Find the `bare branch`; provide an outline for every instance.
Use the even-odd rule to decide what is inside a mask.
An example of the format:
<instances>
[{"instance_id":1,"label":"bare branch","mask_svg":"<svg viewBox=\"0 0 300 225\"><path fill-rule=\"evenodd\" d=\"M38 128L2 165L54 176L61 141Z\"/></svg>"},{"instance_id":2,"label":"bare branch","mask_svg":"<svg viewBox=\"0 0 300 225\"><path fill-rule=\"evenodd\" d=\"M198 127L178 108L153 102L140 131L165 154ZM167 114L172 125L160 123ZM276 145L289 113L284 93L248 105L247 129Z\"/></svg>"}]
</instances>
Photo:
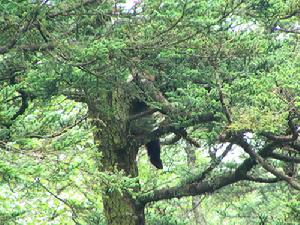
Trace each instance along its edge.
<instances>
[{"instance_id":1,"label":"bare branch","mask_svg":"<svg viewBox=\"0 0 300 225\"><path fill-rule=\"evenodd\" d=\"M300 30L299 29L295 29L281 28L276 28L276 30L281 31L285 33L287 33L300 34Z\"/></svg>"},{"instance_id":2,"label":"bare branch","mask_svg":"<svg viewBox=\"0 0 300 225\"><path fill-rule=\"evenodd\" d=\"M298 16L296 15L300 14L300 9L297 9L292 12L286 15L279 18L281 20L289 19L290 18L294 16Z\"/></svg>"},{"instance_id":3,"label":"bare branch","mask_svg":"<svg viewBox=\"0 0 300 225\"><path fill-rule=\"evenodd\" d=\"M270 156L272 158L283 161L287 162L300 163L300 158L291 157L289 156L283 155L276 153L271 153Z\"/></svg>"},{"instance_id":4,"label":"bare branch","mask_svg":"<svg viewBox=\"0 0 300 225\"><path fill-rule=\"evenodd\" d=\"M185 182L177 186L169 188L165 188L151 191L151 192L140 195L138 198L139 203L143 205L150 202L162 200L166 199L179 198L189 196L194 196L203 194L207 193L211 193L223 187L243 180L247 180L247 173L258 163L251 158L247 158L249 159L244 160L242 164L233 172L230 172L220 176L213 178L212 179L194 183L187 183ZM262 157L267 157L273 151L278 147L282 147L282 143L273 142L273 143L268 144L261 149L258 154Z\"/></svg>"},{"instance_id":5,"label":"bare branch","mask_svg":"<svg viewBox=\"0 0 300 225\"><path fill-rule=\"evenodd\" d=\"M65 133L69 130L73 128L79 124L86 119L87 119L87 117L89 116L85 115L73 124L64 128L59 132L49 135L41 136L43 135L31 135L27 137L32 138L48 139L53 138L60 136Z\"/></svg>"},{"instance_id":6,"label":"bare branch","mask_svg":"<svg viewBox=\"0 0 300 225\"><path fill-rule=\"evenodd\" d=\"M203 172L198 175L197 175L187 182L191 183L203 181L222 161L224 158L229 152L232 148L233 144L229 144L226 148L223 153L212 162L211 163L208 168L203 171Z\"/></svg>"},{"instance_id":7,"label":"bare branch","mask_svg":"<svg viewBox=\"0 0 300 225\"><path fill-rule=\"evenodd\" d=\"M39 181L38 181L41 187L45 190L52 196L58 200L63 203L71 209L72 213L72 220L76 223L74 224L78 224L77 220L75 219L78 217L75 209L68 201L69 200L64 199L60 197L54 193Z\"/></svg>"},{"instance_id":8,"label":"bare branch","mask_svg":"<svg viewBox=\"0 0 300 225\"><path fill-rule=\"evenodd\" d=\"M207 113L209 114L204 114L198 115L182 123L180 127L178 127L178 124L163 123L159 128L153 131L150 135L150 136L155 137L159 137L169 133L173 133L177 134L181 132L183 128L185 128L198 124L205 123L209 123L217 120L217 119L213 114Z\"/></svg>"},{"instance_id":9,"label":"bare branch","mask_svg":"<svg viewBox=\"0 0 300 225\"><path fill-rule=\"evenodd\" d=\"M281 179L276 177L274 178L265 178L255 177L248 175L246 176L246 180L251 181L253 181L259 183L275 183L279 181L281 181Z\"/></svg>"},{"instance_id":10,"label":"bare branch","mask_svg":"<svg viewBox=\"0 0 300 225\"><path fill-rule=\"evenodd\" d=\"M290 177L286 175L282 172L278 170L264 160L265 159L258 154L257 154L247 142L247 141L242 138L239 138L239 140L237 142L238 145L242 147L245 151L245 152L249 154L251 158L258 162L263 168L277 177L285 181L291 185L291 186L297 190L300 190L300 184L292 177Z\"/></svg>"},{"instance_id":11,"label":"bare branch","mask_svg":"<svg viewBox=\"0 0 300 225\"><path fill-rule=\"evenodd\" d=\"M158 109L151 109L147 110L143 112L136 114L130 117L129 120L132 121L140 118L146 116L150 115L158 111Z\"/></svg>"},{"instance_id":12,"label":"bare branch","mask_svg":"<svg viewBox=\"0 0 300 225\"><path fill-rule=\"evenodd\" d=\"M221 81L218 75L217 77L217 87L219 94L219 99L221 104L226 117L229 124L233 123L232 122L230 109L225 102L225 98L224 94L222 90L222 86Z\"/></svg>"}]
</instances>

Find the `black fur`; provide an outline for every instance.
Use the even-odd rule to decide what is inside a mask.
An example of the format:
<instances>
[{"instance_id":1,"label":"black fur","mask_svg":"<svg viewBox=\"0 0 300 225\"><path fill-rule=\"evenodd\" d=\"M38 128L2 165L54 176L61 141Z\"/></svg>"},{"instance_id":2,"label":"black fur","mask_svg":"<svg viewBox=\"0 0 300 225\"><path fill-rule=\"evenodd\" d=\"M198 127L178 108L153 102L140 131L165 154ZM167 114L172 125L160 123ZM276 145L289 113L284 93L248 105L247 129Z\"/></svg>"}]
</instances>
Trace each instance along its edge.
<instances>
[{"instance_id":1,"label":"black fur","mask_svg":"<svg viewBox=\"0 0 300 225\"><path fill-rule=\"evenodd\" d=\"M153 124L155 123L155 120L152 116L152 115L148 115L131 122L131 130L132 134L133 134L137 136L142 136L140 135L147 137L153 128ZM156 168L161 169L163 168L162 162L160 158L160 143L159 139L155 139L150 141L145 145L150 161ZM149 108L145 102L137 99L132 101L130 111L130 115L135 115L141 113L145 111Z\"/></svg>"},{"instance_id":2,"label":"black fur","mask_svg":"<svg viewBox=\"0 0 300 225\"><path fill-rule=\"evenodd\" d=\"M159 139L157 139L149 142L145 145L147 150L148 155L150 159L150 161L155 167L159 169L163 169L163 165L161 160L160 157L160 143Z\"/></svg>"},{"instance_id":3,"label":"black fur","mask_svg":"<svg viewBox=\"0 0 300 225\"><path fill-rule=\"evenodd\" d=\"M138 114L147 110L148 108L147 104L145 102L137 100L135 100L131 103L130 114L133 115Z\"/></svg>"}]
</instances>

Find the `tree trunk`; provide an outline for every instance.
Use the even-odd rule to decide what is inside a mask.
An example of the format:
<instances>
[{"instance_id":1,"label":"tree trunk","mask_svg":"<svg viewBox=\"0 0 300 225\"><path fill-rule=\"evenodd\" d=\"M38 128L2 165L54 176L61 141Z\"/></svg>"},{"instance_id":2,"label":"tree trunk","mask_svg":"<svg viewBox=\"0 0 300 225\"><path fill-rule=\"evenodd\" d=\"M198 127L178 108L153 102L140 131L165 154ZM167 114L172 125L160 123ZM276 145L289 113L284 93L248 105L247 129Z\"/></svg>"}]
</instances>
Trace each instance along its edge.
<instances>
[{"instance_id":1,"label":"tree trunk","mask_svg":"<svg viewBox=\"0 0 300 225\"><path fill-rule=\"evenodd\" d=\"M109 110L98 107L99 105L103 107L103 100L101 105L94 102L89 103L89 114L95 127L94 136L95 143L97 143L99 151L102 153L101 162L99 167L101 171L110 172L123 171L124 175L125 176L133 178L138 176L138 170L136 161L136 157L139 147L129 133L128 128L128 112L126 104L124 101L113 101L112 97L108 95L109 103ZM103 200L104 212L106 219L108 225L145 225L144 206L139 206L135 200L128 191L115 190L113 187L107 186L104 188L102 196ZM141 189L138 183L134 190L135 193Z\"/></svg>"}]
</instances>

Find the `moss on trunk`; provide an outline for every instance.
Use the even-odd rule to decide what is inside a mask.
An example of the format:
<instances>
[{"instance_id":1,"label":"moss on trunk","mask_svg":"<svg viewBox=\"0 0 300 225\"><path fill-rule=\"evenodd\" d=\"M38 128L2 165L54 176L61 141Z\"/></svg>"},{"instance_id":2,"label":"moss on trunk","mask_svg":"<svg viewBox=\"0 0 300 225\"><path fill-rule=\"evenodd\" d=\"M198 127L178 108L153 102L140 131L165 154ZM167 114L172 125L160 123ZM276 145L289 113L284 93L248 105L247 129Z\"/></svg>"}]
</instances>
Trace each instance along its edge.
<instances>
[{"instance_id":1,"label":"moss on trunk","mask_svg":"<svg viewBox=\"0 0 300 225\"><path fill-rule=\"evenodd\" d=\"M95 141L98 145L99 150L102 154L101 162L99 167L101 171L114 172L116 169L123 172L125 176L133 178L138 176L138 170L136 161L136 157L139 146L135 144L134 139L129 135L128 122L129 111L125 101L120 101L120 98L116 99L111 93L106 96L107 101L102 100L102 104L96 101L91 101L89 105L89 113L95 127L94 134ZM114 190L113 188L107 187L103 190L103 201L104 211L107 222L108 225L142 225L145 223L144 206L139 206L136 201L129 192L125 191ZM138 184L133 191L137 192L141 189ZM103 109L103 102L109 103L105 109Z\"/></svg>"}]
</instances>

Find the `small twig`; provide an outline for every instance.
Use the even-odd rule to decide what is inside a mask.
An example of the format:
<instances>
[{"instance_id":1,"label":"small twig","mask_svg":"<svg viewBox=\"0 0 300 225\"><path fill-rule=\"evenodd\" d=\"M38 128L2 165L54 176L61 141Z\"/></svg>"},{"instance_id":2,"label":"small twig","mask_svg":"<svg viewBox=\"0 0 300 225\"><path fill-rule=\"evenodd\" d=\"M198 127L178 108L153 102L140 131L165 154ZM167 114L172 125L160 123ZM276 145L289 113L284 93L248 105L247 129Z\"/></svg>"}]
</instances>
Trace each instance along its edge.
<instances>
[{"instance_id":1,"label":"small twig","mask_svg":"<svg viewBox=\"0 0 300 225\"><path fill-rule=\"evenodd\" d=\"M46 190L50 195L57 199L61 202L63 203L71 209L72 213L72 220L76 223L74 224L79 224L76 219L78 217L76 211L72 205L66 200L62 198L55 194L45 186L38 180L38 182L42 188Z\"/></svg>"},{"instance_id":2,"label":"small twig","mask_svg":"<svg viewBox=\"0 0 300 225\"><path fill-rule=\"evenodd\" d=\"M51 135L44 135L46 136L38 135L31 135L27 137L32 138L36 138L45 139L54 138L60 136L65 133L69 130L73 128L79 124L83 121L89 117L86 115L85 115L73 124L64 128L59 132L55 133Z\"/></svg>"},{"instance_id":3,"label":"small twig","mask_svg":"<svg viewBox=\"0 0 300 225\"><path fill-rule=\"evenodd\" d=\"M196 176L191 180L187 181L190 183L198 182L202 181L206 178L208 174L212 172L222 161L232 148L233 144L229 144L221 155L214 160L202 173Z\"/></svg>"},{"instance_id":4,"label":"small twig","mask_svg":"<svg viewBox=\"0 0 300 225\"><path fill-rule=\"evenodd\" d=\"M232 122L230 108L226 105L225 101L225 97L223 92L222 90L222 86L221 81L219 76L217 74L217 87L219 94L219 99L221 104L226 117L229 124L233 123Z\"/></svg>"}]
</instances>

